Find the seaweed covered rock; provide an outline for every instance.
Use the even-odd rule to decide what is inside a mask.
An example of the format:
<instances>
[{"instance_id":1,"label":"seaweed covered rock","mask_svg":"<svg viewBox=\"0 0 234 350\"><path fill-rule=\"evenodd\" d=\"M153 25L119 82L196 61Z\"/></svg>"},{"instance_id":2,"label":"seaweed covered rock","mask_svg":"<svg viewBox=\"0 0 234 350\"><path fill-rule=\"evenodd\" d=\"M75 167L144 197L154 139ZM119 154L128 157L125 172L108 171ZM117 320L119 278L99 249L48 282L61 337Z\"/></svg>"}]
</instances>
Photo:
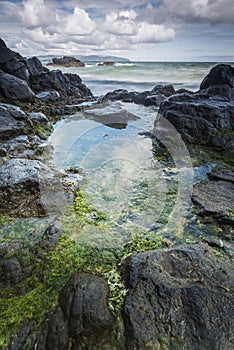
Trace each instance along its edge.
<instances>
[{"instance_id":1,"label":"seaweed covered rock","mask_svg":"<svg viewBox=\"0 0 234 350\"><path fill-rule=\"evenodd\" d=\"M125 302L123 313L125 324L126 349L130 350L163 349L185 349L190 350L205 349L224 350L232 349L234 345L233 322L234 303L233 292L233 284L234 280L232 266L228 256L224 261L215 255L213 249L204 244L196 244L155 251L140 252L129 255L122 263L122 273L128 292Z\"/></svg>"}]
</instances>

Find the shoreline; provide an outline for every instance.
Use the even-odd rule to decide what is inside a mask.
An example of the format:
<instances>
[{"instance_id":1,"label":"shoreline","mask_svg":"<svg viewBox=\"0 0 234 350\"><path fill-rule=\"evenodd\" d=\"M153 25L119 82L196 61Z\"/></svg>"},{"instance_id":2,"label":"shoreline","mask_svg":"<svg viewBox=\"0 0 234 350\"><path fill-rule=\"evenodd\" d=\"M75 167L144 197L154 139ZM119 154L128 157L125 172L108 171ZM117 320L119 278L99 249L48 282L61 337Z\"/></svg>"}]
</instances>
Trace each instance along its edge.
<instances>
[{"instance_id":1,"label":"shoreline","mask_svg":"<svg viewBox=\"0 0 234 350\"><path fill-rule=\"evenodd\" d=\"M69 346L100 348L98 344L105 344L103 348L134 349L159 348L165 343L165 348L188 346L193 349L198 345L191 340L203 332L200 324L206 331L206 336L202 336L199 341L200 348L220 346L225 347L231 346L232 329L229 323L233 302L230 288L233 277L231 271L233 212L231 198L234 180L233 170L214 170L207 182L198 183L192 197L197 209L196 215L217 226L218 236L208 236L190 245L173 246L171 242L152 234L135 237L120 251L93 249L75 243L64 233L60 223L52 220L52 225L42 232L35 246L24 247L17 243L7 242L1 247L2 311L5 316L1 345L8 349L23 349L26 343L27 349L32 349L37 345L41 349L65 349ZM2 213L6 213L6 221L11 215L25 218L48 217L48 204L51 217L61 205L61 197L55 203L49 201L45 207L40 194L41 186L37 174L38 168L47 181L47 188L55 187L46 200L56 196L56 192L62 188L73 211L72 220L67 227L67 233L75 223L81 229L87 221L95 227L106 222L105 214L96 209L79 189L83 177L78 169L70 169L66 172L51 167L45 160L51 151L45 143L52 128L51 122L68 112L84 108L80 103L96 103L101 108L115 101L120 101L159 107L160 118L155 121L152 139L159 154L173 147L179 147L174 138L171 146L170 128L162 123L166 120L176 127L188 143L203 150L207 147L230 160L230 168L233 149L229 147L230 138L233 134L233 87L230 82L234 75L226 65L221 71L226 72L225 81L214 81L211 73L201 84L202 88L196 94L189 91L176 91L172 86L158 86L152 90L138 93L120 90L108 93L96 102L90 90L74 75L55 74L58 94L44 95L48 100L33 102L38 89L54 82L43 79L47 74L37 60L33 60L42 75L41 79L31 77L29 81L35 91L16 79L15 82L25 89L19 108L8 104L18 102L5 97L7 104L0 103L1 115L4 119L1 172ZM221 230L226 224L231 240L223 239ZM188 116L188 110L191 116L199 112L200 118L190 125L191 120ZM211 320L218 319L214 329L210 329L207 314ZM218 206L212 207L214 193L218 201ZM125 119L116 122L127 126L129 119ZM217 120L221 120L221 129L217 129ZM225 272L225 278L220 276L220 268ZM177 327L179 320L184 320L182 327ZM28 308L22 316L18 310ZM191 311L188 306L194 303L196 307ZM198 325L197 331L193 333L193 325ZM212 117L207 121L207 109ZM68 107L68 102L71 106L76 101L76 107ZM96 299L95 294L101 292L100 297ZM9 79L3 71L0 75ZM221 188L224 195L218 197ZM142 271L138 269L141 260ZM11 51L3 50L11 56ZM197 162L205 162L202 157ZM31 312L29 306L31 302L33 306ZM155 272L156 264L160 269ZM52 292L48 297L47 289ZM11 308L5 309L10 302ZM166 309L169 302L171 309ZM172 321L171 312L175 313ZM25 94L29 101L25 102ZM165 305L161 306L167 298Z\"/></svg>"}]
</instances>

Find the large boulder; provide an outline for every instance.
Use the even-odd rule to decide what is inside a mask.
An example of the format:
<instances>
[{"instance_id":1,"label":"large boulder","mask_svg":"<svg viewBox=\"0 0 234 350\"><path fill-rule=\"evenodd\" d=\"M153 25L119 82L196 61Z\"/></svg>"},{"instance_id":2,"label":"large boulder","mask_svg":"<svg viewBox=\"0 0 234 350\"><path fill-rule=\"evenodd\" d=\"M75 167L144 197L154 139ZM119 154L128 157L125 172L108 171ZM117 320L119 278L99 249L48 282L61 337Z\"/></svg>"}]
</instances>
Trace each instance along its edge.
<instances>
[{"instance_id":1,"label":"large boulder","mask_svg":"<svg viewBox=\"0 0 234 350\"><path fill-rule=\"evenodd\" d=\"M187 92L173 95L161 103L154 127L154 134L157 138L160 133L165 120L174 128L175 128L185 142L194 144L203 145L214 148L219 151L222 151L225 156L233 157L234 151L233 143L234 137L234 90L232 86L233 72L233 67L226 65L220 65L213 68L201 85L201 90L192 94Z\"/></svg>"},{"instance_id":2,"label":"large boulder","mask_svg":"<svg viewBox=\"0 0 234 350\"><path fill-rule=\"evenodd\" d=\"M231 262L228 256L223 260L217 257L213 249L204 244L196 244L155 251L140 252L129 255L122 263L122 274L128 291L123 310L125 325L126 349L131 350L144 350L179 349L196 350L201 349L228 350L234 348L234 331L233 314L234 310L233 277L233 271Z\"/></svg>"},{"instance_id":3,"label":"large boulder","mask_svg":"<svg viewBox=\"0 0 234 350\"><path fill-rule=\"evenodd\" d=\"M221 85L226 84L230 86L232 89L234 86L234 69L231 65L223 64L219 64L221 65L217 65L211 69L209 73L203 80L200 85L200 90L205 89L213 85Z\"/></svg>"},{"instance_id":4,"label":"large boulder","mask_svg":"<svg viewBox=\"0 0 234 350\"><path fill-rule=\"evenodd\" d=\"M16 158L8 160L0 167L0 212L3 214L12 215L18 217L40 217L61 214L64 210L65 207L72 204L74 199L74 194L81 180L81 178L79 174L70 173L65 171L50 167L36 160L31 160L25 159Z\"/></svg>"},{"instance_id":5,"label":"large boulder","mask_svg":"<svg viewBox=\"0 0 234 350\"><path fill-rule=\"evenodd\" d=\"M234 130L234 107L233 103L219 100L204 98L198 94L197 96L184 94L182 95L175 95L165 101L161 104L155 124L155 136L157 136L157 127L160 123L162 118L166 118L177 130L185 141L196 144L206 143L210 143L212 136L219 133L229 132Z\"/></svg>"},{"instance_id":6,"label":"large boulder","mask_svg":"<svg viewBox=\"0 0 234 350\"><path fill-rule=\"evenodd\" d=\"M30 88L25 80L20 79L15 76L2 72L0 72L0 96L1 96L7 100L12 101L18 101L29 102L33 100L35 96L33 92Z\"/></svg>"}]
</instances>

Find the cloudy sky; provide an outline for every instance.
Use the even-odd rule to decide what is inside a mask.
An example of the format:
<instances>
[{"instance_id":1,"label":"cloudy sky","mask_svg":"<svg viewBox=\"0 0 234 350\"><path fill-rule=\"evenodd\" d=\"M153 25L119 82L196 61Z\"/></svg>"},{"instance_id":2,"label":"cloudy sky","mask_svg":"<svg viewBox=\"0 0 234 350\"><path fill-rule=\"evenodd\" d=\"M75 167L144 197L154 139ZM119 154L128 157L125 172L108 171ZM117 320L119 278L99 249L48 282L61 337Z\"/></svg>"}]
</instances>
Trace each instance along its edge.
<instances>
[{"instance_id":1,"label":"cloudy sky","mask_svg":"<svg viewBox=\"0 0 234 350\"><path fill-rule=\"evenodd\" d=\"M60 0L14 0L4 1L0 0L0 35L6 42L8 46L24 55L55 54L85 54L114 55L126 57L134 60L157 61L176 61L195 60L234 61L234 0Z\"/></svg>"}]
</instances>

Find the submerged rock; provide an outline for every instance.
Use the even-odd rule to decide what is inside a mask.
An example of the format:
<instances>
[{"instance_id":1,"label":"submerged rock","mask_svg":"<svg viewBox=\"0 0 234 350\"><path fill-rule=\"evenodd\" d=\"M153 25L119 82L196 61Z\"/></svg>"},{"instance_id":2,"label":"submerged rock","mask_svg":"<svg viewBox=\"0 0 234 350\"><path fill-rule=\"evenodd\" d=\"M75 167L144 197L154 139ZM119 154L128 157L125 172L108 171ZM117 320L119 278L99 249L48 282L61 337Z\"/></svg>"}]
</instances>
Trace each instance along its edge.
<instances>
[{"instance_id":1,"label":"submerged rock","mask_svg":"<svg viewBox=\"0 0 234 350\"><path fill-rule=\"evenodd\" d=\"M136 253L129 255L122 263L122 273L128 292L123 311L125 325L126 349L130 350L163 349L187 349L191 350L204 349L230 349L234 346L233 339L233 307L234 303L233 292L233 275L231 263L228 258L224 261L217 258L213 250L204 244L186 245L169 249Z\"/></svg>"},{"instance_id":2,"label":"submerged rock","mask_svg":"<svg viewBox=\"0 0 234 350\"><path fill-rule=\"evenodd\" d=\"M107 105L102 105L98 108L93 108L93 107L85 109L84 111L84 115L91 119L92 119L98 122L111 127L121 129L121 128L125 128L130 120L137 120L140 118L139 117L129 112L116 103L117 104Z\"/></svg>"}]
</instances>

